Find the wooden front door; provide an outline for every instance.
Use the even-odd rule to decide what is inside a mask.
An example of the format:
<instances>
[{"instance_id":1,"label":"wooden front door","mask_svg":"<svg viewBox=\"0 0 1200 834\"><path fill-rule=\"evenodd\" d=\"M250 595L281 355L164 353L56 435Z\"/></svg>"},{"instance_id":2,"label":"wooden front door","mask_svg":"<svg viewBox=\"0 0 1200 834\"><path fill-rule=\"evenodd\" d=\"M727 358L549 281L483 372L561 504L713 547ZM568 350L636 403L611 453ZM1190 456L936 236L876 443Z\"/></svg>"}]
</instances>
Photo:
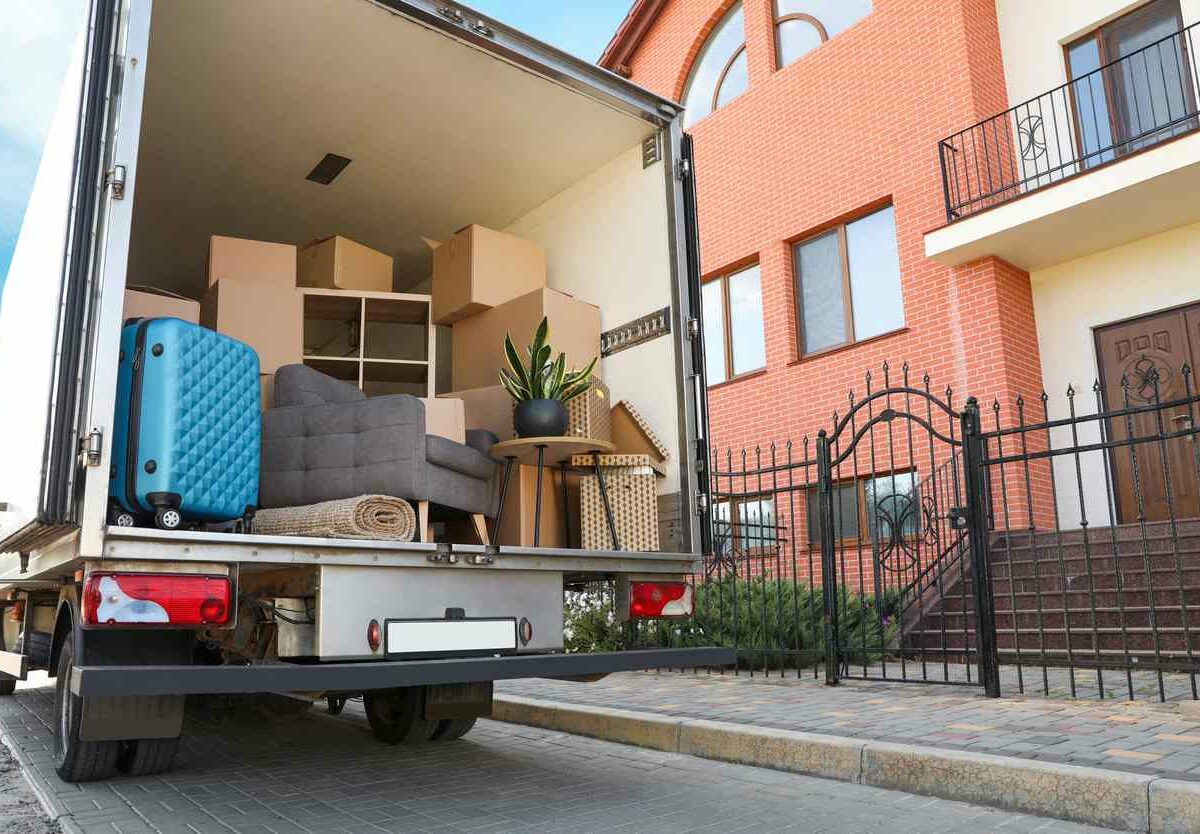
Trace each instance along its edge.
<instances>
[{"instance_id":1,"label":"wooden front door","mask_svg":"<svg viewBox=\"0 0 1200 834\"><path fill-rule=\"evenodd\" d=\"M1181 405L1107 420L1108 439L1115 441L1146 437L1148 441L1115 448L1110 454L1118 522L1133 523L1143 516L1148 521L1200 517L1200 485L1193 437L1158 440L1160 432L1168 434L1190 429L1194 418L1200 420L1200 405ZM1181 400L1196 393L1196 358L1200 353L1200 304L1099 328L1095 333L1106 408L1113 411ZM1193 371L1187 382L1182 370L1186 363Z\"/></svg>"}]
</instances>

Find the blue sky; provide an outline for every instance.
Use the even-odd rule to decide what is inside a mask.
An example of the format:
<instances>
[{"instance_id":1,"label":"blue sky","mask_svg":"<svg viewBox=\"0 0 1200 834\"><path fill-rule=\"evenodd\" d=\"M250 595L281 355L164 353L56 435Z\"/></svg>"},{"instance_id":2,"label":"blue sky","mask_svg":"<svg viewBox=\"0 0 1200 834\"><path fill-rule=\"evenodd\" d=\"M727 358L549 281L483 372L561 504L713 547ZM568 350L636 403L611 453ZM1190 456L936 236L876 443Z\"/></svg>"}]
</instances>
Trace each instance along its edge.
<instances>
[{"instance_id":1,"label":"blue sky","mask_svg":"<svg viewBox=\"0 0 1200 834\"><path fill-rule=\"evenodd\" d=\"M2 289L20 225L78 26L85 12L85 0L4 0L6 25L0 27L0 119L0 285ZM632 0L590 0L580 3L565 3L560 0L476 0L466 3L482 13L519 28L562 49L589 60L597 59L628 9Z\"/></svg>"}]
</instances>

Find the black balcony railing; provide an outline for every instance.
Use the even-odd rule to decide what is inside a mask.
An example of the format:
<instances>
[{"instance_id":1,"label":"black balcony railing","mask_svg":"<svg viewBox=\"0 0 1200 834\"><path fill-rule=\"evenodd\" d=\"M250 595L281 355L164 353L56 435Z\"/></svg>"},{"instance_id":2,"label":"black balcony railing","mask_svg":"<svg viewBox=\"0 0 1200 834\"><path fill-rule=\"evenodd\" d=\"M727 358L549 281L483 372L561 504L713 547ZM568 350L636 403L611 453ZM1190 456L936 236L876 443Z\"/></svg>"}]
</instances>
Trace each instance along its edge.
<instances>
[{"instance_id":1,"label":"black balcony railing","mask_svg":"<svg viewBox=\"0 0 1200 834\"><path fill-rule=\"evenodd\" d=\"M1200 79L1197 75L1193 39L1197 24L1193 24L1071 81L946 138L938 144L948 222L952 222L1197 129L1200 124L1197 102Z\"/></svg>"}]
</instances>

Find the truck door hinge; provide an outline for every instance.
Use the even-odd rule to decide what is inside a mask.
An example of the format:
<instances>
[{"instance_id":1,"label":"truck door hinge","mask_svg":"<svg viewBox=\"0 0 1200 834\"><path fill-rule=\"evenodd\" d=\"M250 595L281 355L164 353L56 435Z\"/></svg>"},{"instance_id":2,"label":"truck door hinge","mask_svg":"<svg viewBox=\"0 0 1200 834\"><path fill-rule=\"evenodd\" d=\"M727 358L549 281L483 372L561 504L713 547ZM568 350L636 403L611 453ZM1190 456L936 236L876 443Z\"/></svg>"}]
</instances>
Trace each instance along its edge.
<instances>
[{"instance_id":1,"label":"truck door hinge","mask_svg":"<svg viewBox=\"0 0 1200 834\"><path fill-rule=\"evenodd\" d=\"M82 441L82 451L86 466L91 467L95 467L100 465L103 446L103 434L102 429L94 426Z\"/></svg>"},{"instance_id":2,"label":"truck door hinge","mask_svg":"<svg viewBox=\"0 0 1200 834\"><path fill-rule=\"evenodd\" d=\"M442 6L437 9L438 13L445 18L459 24L464 24L464 17L461 11L455 8L448 6Z\"/></svg>"},{"instance_id":3,"label":"truck door hinge","mask_svg":"<svg viewBox=\"0 0 1200 834\"><path fill-rule=\"evenodd\" d=\"M696 494L696 513L702 515L709 511L709 503L708 496L703 493Z\"/></svg>"},{"instance_id":4,"label":"truck door hinge","mask_svg":"<svg viewBox=\"0 0 1200 834\"><path fill-rule=\"evenodd\" d=\"M687 319L686 329L688 337L694 340L700 337L701 331L700 320L694 316Z\"/></svg>"},{"instance_id":5,"label":"truck door hinge","mask_svg":"<svg viewBox=\"0 0 1200 834\"><path fill-rule=\"evenodd\" d=\"M676 178L682 181L687 179L691 174L691 166L689 161L685 159L680 159L676 161L675 170L675 174Z\"/></svg>"},{"instance_id":6,"label":"truck door hinge","mask_svg":"<svg viewBox=\"0 0 1200 834\"><path fill-rule=\"evenodd\" d=\"M105 185L111 192L113 199L118 200L124 200L127 171L126 166L122 165L116 165L105 173Z\"/></svg>"}]
</instances>

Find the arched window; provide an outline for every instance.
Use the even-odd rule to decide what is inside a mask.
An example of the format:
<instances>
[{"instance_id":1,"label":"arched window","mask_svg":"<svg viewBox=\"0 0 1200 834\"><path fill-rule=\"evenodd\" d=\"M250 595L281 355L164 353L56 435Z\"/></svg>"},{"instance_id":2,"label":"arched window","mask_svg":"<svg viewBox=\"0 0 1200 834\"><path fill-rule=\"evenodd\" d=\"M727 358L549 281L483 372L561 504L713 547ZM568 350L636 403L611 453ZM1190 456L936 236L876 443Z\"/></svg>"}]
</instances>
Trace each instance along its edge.
<instances>
[{"instance_id":1,"label":"arched window","mask_svg":"<svg viewBox=\"0 0 1200 834\"><path fill-rule=\"evenodd\" d=\"M687 128L748 90L749 82L742 5L739 1L727 12L714 29L697 56L684 89L683 101L685 108L684 124Z\"/></svg>"},{"instance_id":2,"label":"arched window","mask_svg":"<svg viewBox=\"0 0 1200 834\"><path fill-rule=\"evenodd\" d=\"M872 0L776 0L776 38L777 68L782 69L868 15L872 10Z\"/></svg>"}]
</instances>

